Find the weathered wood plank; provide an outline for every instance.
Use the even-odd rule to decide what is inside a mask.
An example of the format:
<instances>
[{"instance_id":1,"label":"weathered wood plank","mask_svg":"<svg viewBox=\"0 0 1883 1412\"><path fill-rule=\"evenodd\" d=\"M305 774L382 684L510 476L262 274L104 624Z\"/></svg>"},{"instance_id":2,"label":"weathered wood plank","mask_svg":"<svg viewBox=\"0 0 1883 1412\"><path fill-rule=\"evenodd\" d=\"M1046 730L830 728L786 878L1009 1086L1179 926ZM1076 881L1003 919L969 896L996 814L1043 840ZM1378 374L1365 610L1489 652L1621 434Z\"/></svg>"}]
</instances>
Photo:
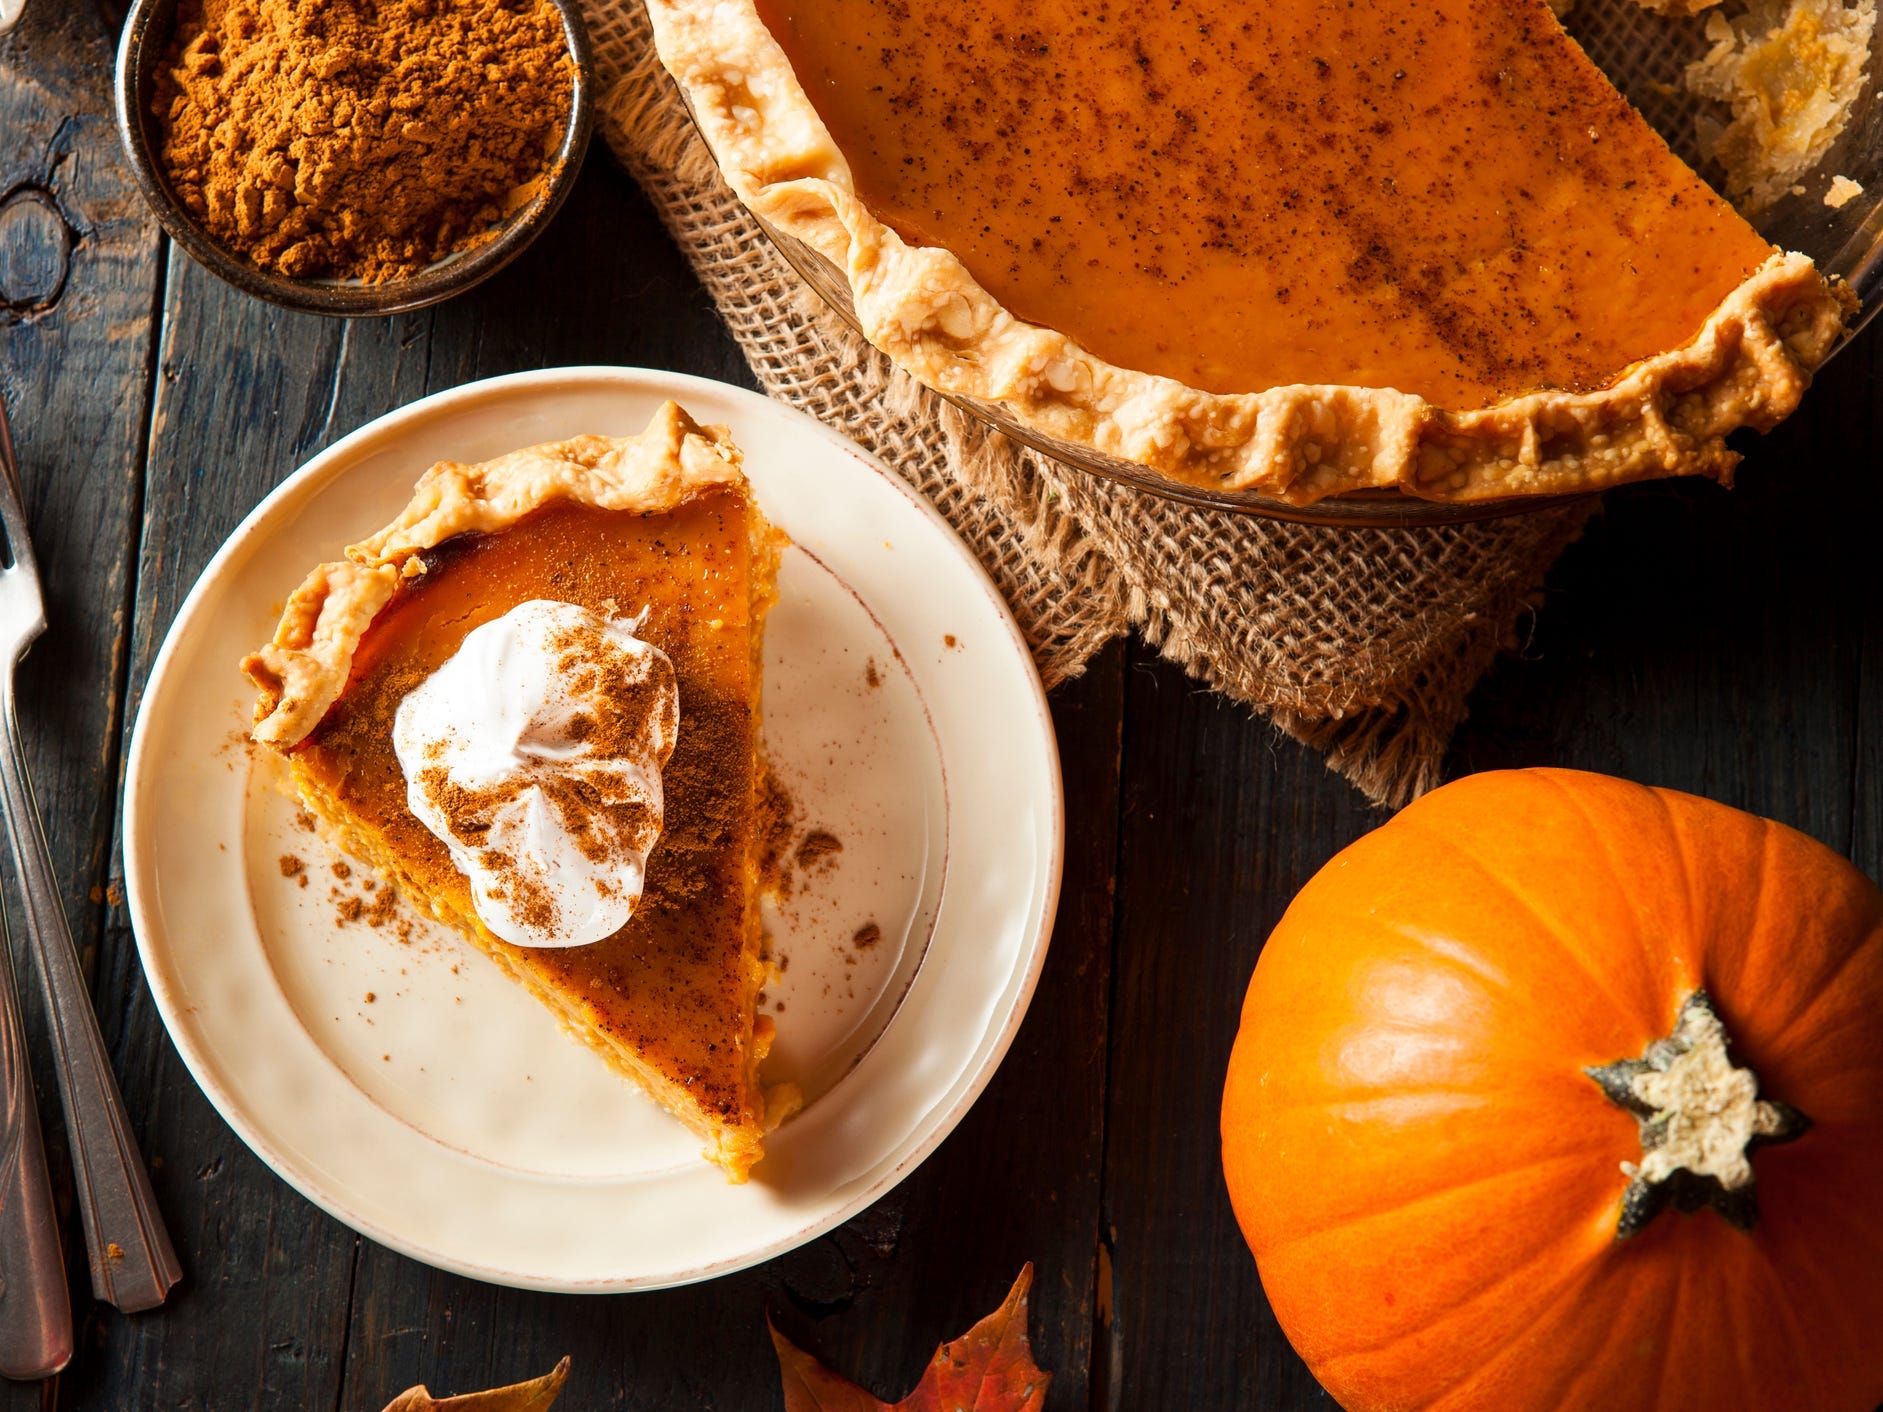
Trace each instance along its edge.
<instances>
[{"instance_id":1,"label":"weathered wood plank","mask_svg":"<svg viewBox=\"0 0 1883 1412\"><path fill-rule=\"evenodd\" d=\"M1856 658L1854 707L1856 736L1854 758L1849 772L1852 818L1848 855L1874 878L1883 879L1883 645L1876 641L1880 633L1876 586L1874 536L1861 534L1866 512L1857 509L1847 521L1859 542L1855 553L1840 554L1840 588L1846 612L1853 614ZM1832 368L1847 406L1868 424L1862 435L1867 457L1850 453L1843 477L1846 486L1861 487L1869 515L1879 511L1874 478L1883 457L1883 339L1871 333L1861 348L1853 351L1846 365Z\"/></svg>"},{"instance_id":2,"label":"weathered wood plank","mask_svg":"<svg viewBox=\"0 0 1883 1412\"><path fill-rule=\"evenodd\" d=\"M1086 677L1055 692L1054 710L1067 792L1067 856L1060 907L1042 982L1013 1048L995 1078L955 1133L900 1189L837 1236L844 1265L828 1261L816 1247L777 1262L787 1331L882 1397L900 1397L912 1387L938 1342L959 1335L996 1305L1026 1259L1036 1264L1031 1310L1036 1359L1054 1374L1053 1406L1086 1406L1094 1335L1100 1317L1099 1210L1107 1055L1103 1019L1110 992L1126 652L1119 643L1100 656ZM884 1227L900 1236L889 1260L858 1255Z\"/></svg>"},{"instance_id":3,"label":"weathered wood plank","mask_svg":"<svg viewBox=\"0 0 1883 1412\"><path fill-rule=\"evenodd\" d=\"M1090 1406L1109 1410L1161 1406L1296 1412L1332 1406L1285 1342L1262 1297L1255 1266L1240 1238L1220 1175L1218 1128L1221 1086L1246 984L1264 939L1292 895L1331 854L1380 818L1303 749L1136 647L1127 701L1117 940L1110 1020L1110 1069L1105 1146L1104 1216L1111 1277L1111 1313Z\"/></svg>"},{"instance_id":4,"label":"weathered wood plank","mask_svg":"<svg viewBox=\"0 0 1883 1412\"><path fill-rule=\"evenodd\" d=\"M124 909L112 905L100 950L99 996L122 1000L106 1017L122 1082L186 1275L162 1312L127 1319L108 1312L99 1320L100 1348L73 1371L68 1406L129 1407L160 1386L168 1405L214 1408L331 1406L336 1393L355 1240L274 1179L213 1112L180 1063L144 987ZM330 374L344 338L339 324L271 309L230 290L173 251L165 286L134 603L126 739L154 654L176 609L204 563L252 504L300 460L322 435ZM396 385L399 365L382 362L381 377Z\"/></svg>"},{"instance_id":5,"label":"weathered wood plank","mask_svg":"<svg viewBox=\"0 0 1883 1412\"><path fill-rule=\"evenodd\" d=\"M88 960L97 948L114 802L132 542L139 508L150 349L148 328L160 261L160 239L117 156L105 81L113 42L91 6L41 5L0 46L0 386L11 410L29 521L47 592L48 632L20 668L20 717L53 858L75 940ZM71 1190L63 1126L33 977L21 967L50 1162L58 1190ZM84 1359L89 1286L82 1241L73 1220L68 1231L68 1272ZM56 1381L40 1389L6 1387L0 1406L27 1406L57 1395Z\"/></svg>"}]
</instances>

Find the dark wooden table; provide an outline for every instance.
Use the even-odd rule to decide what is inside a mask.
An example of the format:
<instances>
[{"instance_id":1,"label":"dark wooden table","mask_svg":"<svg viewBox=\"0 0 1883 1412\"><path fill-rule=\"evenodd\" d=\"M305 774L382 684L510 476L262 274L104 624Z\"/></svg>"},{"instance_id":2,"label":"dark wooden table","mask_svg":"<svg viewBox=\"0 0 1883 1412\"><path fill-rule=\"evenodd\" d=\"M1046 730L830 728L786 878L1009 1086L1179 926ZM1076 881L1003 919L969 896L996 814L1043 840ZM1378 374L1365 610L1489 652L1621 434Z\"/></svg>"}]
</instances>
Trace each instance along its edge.
<instances>
[{"instance_id":1,"label":"dark wooden table","mask_svg":"<svg viewBox=\"0 0 1883 1412\"><path fill-rule=\"evenodd\" d=\"M934 1157L881 1203L830 1235L748 1273L673 1292L605 1298L525 1294L434 1272L353 1235L274 1178L219 1119L185 1072L149 1003L122 903L115 821L124 746L151 659L182 597L216 546L265 492L315 451L388 408L476 377L564 363L642 364L750 383L736 350L632 185L598 147L567 210L524 260L468 297L412 316L341 323L283 313L218 284L160 238L120 160L106 105L111 34L86 0L33 0L22 31L0 44L0 383L13 410L36 539L51 585L51 633L22 669L23 718L57 863L126 1098L189 1274L165 1310L129 1318L90 1304L75 1217L67 1221L80 1344L69 1371L45 1386L6 1388L6 1407L375 1409L410 1383L459 1392L531 1375L572 1354L568 1409L759 1408L779 1404L764 1315L882 1395L907 1392L934 1346L995 1306L1023 1261L1036 1262L1035 1350L1056 1377L1052 1408L1331 1408L1275 1327L1224 1197L1216 1156L1217 1102L1241 993L1266 933L1309 874L1382 817L1305 751L1135 646L1116 644L1054 699L1070 805L1064 896L1044 977L1016 1045L983 1098ZM1883 613L1878 612L1882 344L1870 336L1828 368L1802 412L1749 451L1738 490L1670 483L1624 490L1552 575L1549 604L1476 694L1450 770L1554 762L1696 791L1797 825L1877 871L1883 774ZM65 1162L50 1074L40 1076L54 1166Z\"/></svg>"}]
</instances>

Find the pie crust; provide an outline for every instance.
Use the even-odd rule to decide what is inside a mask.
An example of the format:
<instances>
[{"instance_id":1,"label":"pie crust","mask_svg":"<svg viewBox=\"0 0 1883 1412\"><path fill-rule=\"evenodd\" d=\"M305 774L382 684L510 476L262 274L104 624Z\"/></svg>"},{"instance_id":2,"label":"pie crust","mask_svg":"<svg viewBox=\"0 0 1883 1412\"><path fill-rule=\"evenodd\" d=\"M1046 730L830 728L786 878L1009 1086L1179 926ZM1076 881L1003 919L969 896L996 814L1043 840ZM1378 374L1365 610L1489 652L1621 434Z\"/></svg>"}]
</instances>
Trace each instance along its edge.
<instances>
[{"instance_id":1,"label":"pie crust","mask_svg":"<svg viewBox=\"0 0 1883 1412\"><path fill-rule=\"evenodd\" d=\"M1585 491L1652 476L1698 473L1726 479L1739 458L1723 438L1741 425L1767 430L1795 408L1814 371L1838 343L1856 301L1800 255L1775 252L1717 306L1689 343L1634 362L1597 391L1534 391L1471 410L1447 410L1404 391L1349 385L1290 385L1243 393L1215 393L1104 361L1066 335L1010 314L948 250L908 243L859 200L848 163L752 0L648 0L658 52L680 87L733 192L768 225L807 244L846 278L864 335L903 369L944 394L995 402L1024 427L1207 489L1256 492L1300 504L1355 490L1389 488L1433 500L1464 501Z\"/></svg>"}]
</instances>

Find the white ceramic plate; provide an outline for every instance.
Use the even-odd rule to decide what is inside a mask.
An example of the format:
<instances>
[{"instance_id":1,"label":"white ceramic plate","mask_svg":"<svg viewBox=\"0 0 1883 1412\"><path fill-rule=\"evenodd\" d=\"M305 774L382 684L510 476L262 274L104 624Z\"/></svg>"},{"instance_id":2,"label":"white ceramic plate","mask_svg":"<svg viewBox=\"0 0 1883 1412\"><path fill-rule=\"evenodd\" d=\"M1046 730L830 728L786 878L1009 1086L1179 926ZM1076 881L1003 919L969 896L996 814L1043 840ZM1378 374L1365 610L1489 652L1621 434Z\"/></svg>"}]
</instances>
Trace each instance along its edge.
<instances>
[{"instance_id":1,"label":"white ceramic plate","mask_svg":"<svg viewBox=\"0 0 1883 1412\"><path fill-rule=\"evenodd\" d=\"M1039 973L1056 904L1064 822L1055 742L1041 687L1016 626L978 565L935 512L888 471L812 420L739 388L658 371L578 367L476 382L411 404L346 437L290 477L234 532L187 598L155 663L133 739L124 809L127 894L144 967L161 1015L192 1074L235 1131L286 1181L353 1229L424 1262L486 1280L543 1289L607 1292L685 1283L748 1266L815 1237L885 1193L939 1143L979 1093L1013 1037ZM433 460L474 460L577 433L631 434L670 396L703 421L730 425L761 505L792 538L766 640L765 738L810 830L823 829L844 845L808 863L772 924L787 969L765 1002L780 1023L771 1076L797 1078L810 1101L772 1137L750 1184L735 1187L697 1157L699 1143L558 1027L549 1013L448 932L404 913L404 928L345 919L377 896L308 830L243 743L253 697L234 664L270 634L281 603L306 569L390 520Z\"/></svg>"}]
</instances>

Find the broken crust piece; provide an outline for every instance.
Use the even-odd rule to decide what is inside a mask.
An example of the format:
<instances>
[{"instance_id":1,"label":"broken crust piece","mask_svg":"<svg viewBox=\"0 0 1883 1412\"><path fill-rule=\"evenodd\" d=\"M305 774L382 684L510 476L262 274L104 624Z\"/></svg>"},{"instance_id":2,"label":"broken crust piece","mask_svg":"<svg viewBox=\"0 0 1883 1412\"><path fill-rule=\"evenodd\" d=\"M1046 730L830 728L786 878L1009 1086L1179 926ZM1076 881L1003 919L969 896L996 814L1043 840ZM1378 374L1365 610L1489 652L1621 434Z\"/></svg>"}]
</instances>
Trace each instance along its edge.
<instances>
[{"instance_id":1,"label":"broken crust piece","mask_svg":"<svg viewBox=\"0 0 1883 1412\"><path fill-rule=\"evenodd\" d=\"M1713 49L1686 69L1685 86L1696 95L1728 105L1732 115L1725 124L1705 113L1696 119L1702 152L1725 168L1728 194L1754 213L1774 203L1824 158L1844 129L1867 83L1870 46L1876 20L1876 0L1756 0L1745 13L1730 19L1720 13L1709 16L1705 31Z\"/></svg>"},{"instance_id":2,"label":"broken crust piece","mask_svg":"<svg viewBox=\"0 0 1883 1412\"><path fill-rule=\"evenodd\" d=\"M389 878L423 911L448 923L547 1006L562 1024L706 1139L705 1155L737 1183L763 1155L764 1134L801 1102L793 1085L764 1086L758 1072L775 1031L756 1009L768 972L760 914L759 711L762 630L784 537L760 513L725 429L701 427L670 402L637 438L586 437L529 448L474 466L443 461L424 474L401 516L332 563L316 567L289 601L273 640L241 664L259 690L255 739L285 755L299 798L339 846ZM672 660L683 707L674 751L663 772L665 828L649 859L643 896L626 926L593 945L546 949L511 946L483 925L444 844L411 813L390 730L401 699L454 654L467 632L530 599L575 603L604 615L646 613L638 634Z\"/></svg>"},{"instance_id":3,"label":"broken crust piece","mask_svg":"<svg viewBox=\"0 0 1883 1412\"><path fill-rule=\"evenodd\" d=\"M1864 192L1864 187L1859 183L1843 175L1837 175L1832 180L1823 199L1823 204L1830 209L1840 210Z\"/></svg>"}]
</instances>

